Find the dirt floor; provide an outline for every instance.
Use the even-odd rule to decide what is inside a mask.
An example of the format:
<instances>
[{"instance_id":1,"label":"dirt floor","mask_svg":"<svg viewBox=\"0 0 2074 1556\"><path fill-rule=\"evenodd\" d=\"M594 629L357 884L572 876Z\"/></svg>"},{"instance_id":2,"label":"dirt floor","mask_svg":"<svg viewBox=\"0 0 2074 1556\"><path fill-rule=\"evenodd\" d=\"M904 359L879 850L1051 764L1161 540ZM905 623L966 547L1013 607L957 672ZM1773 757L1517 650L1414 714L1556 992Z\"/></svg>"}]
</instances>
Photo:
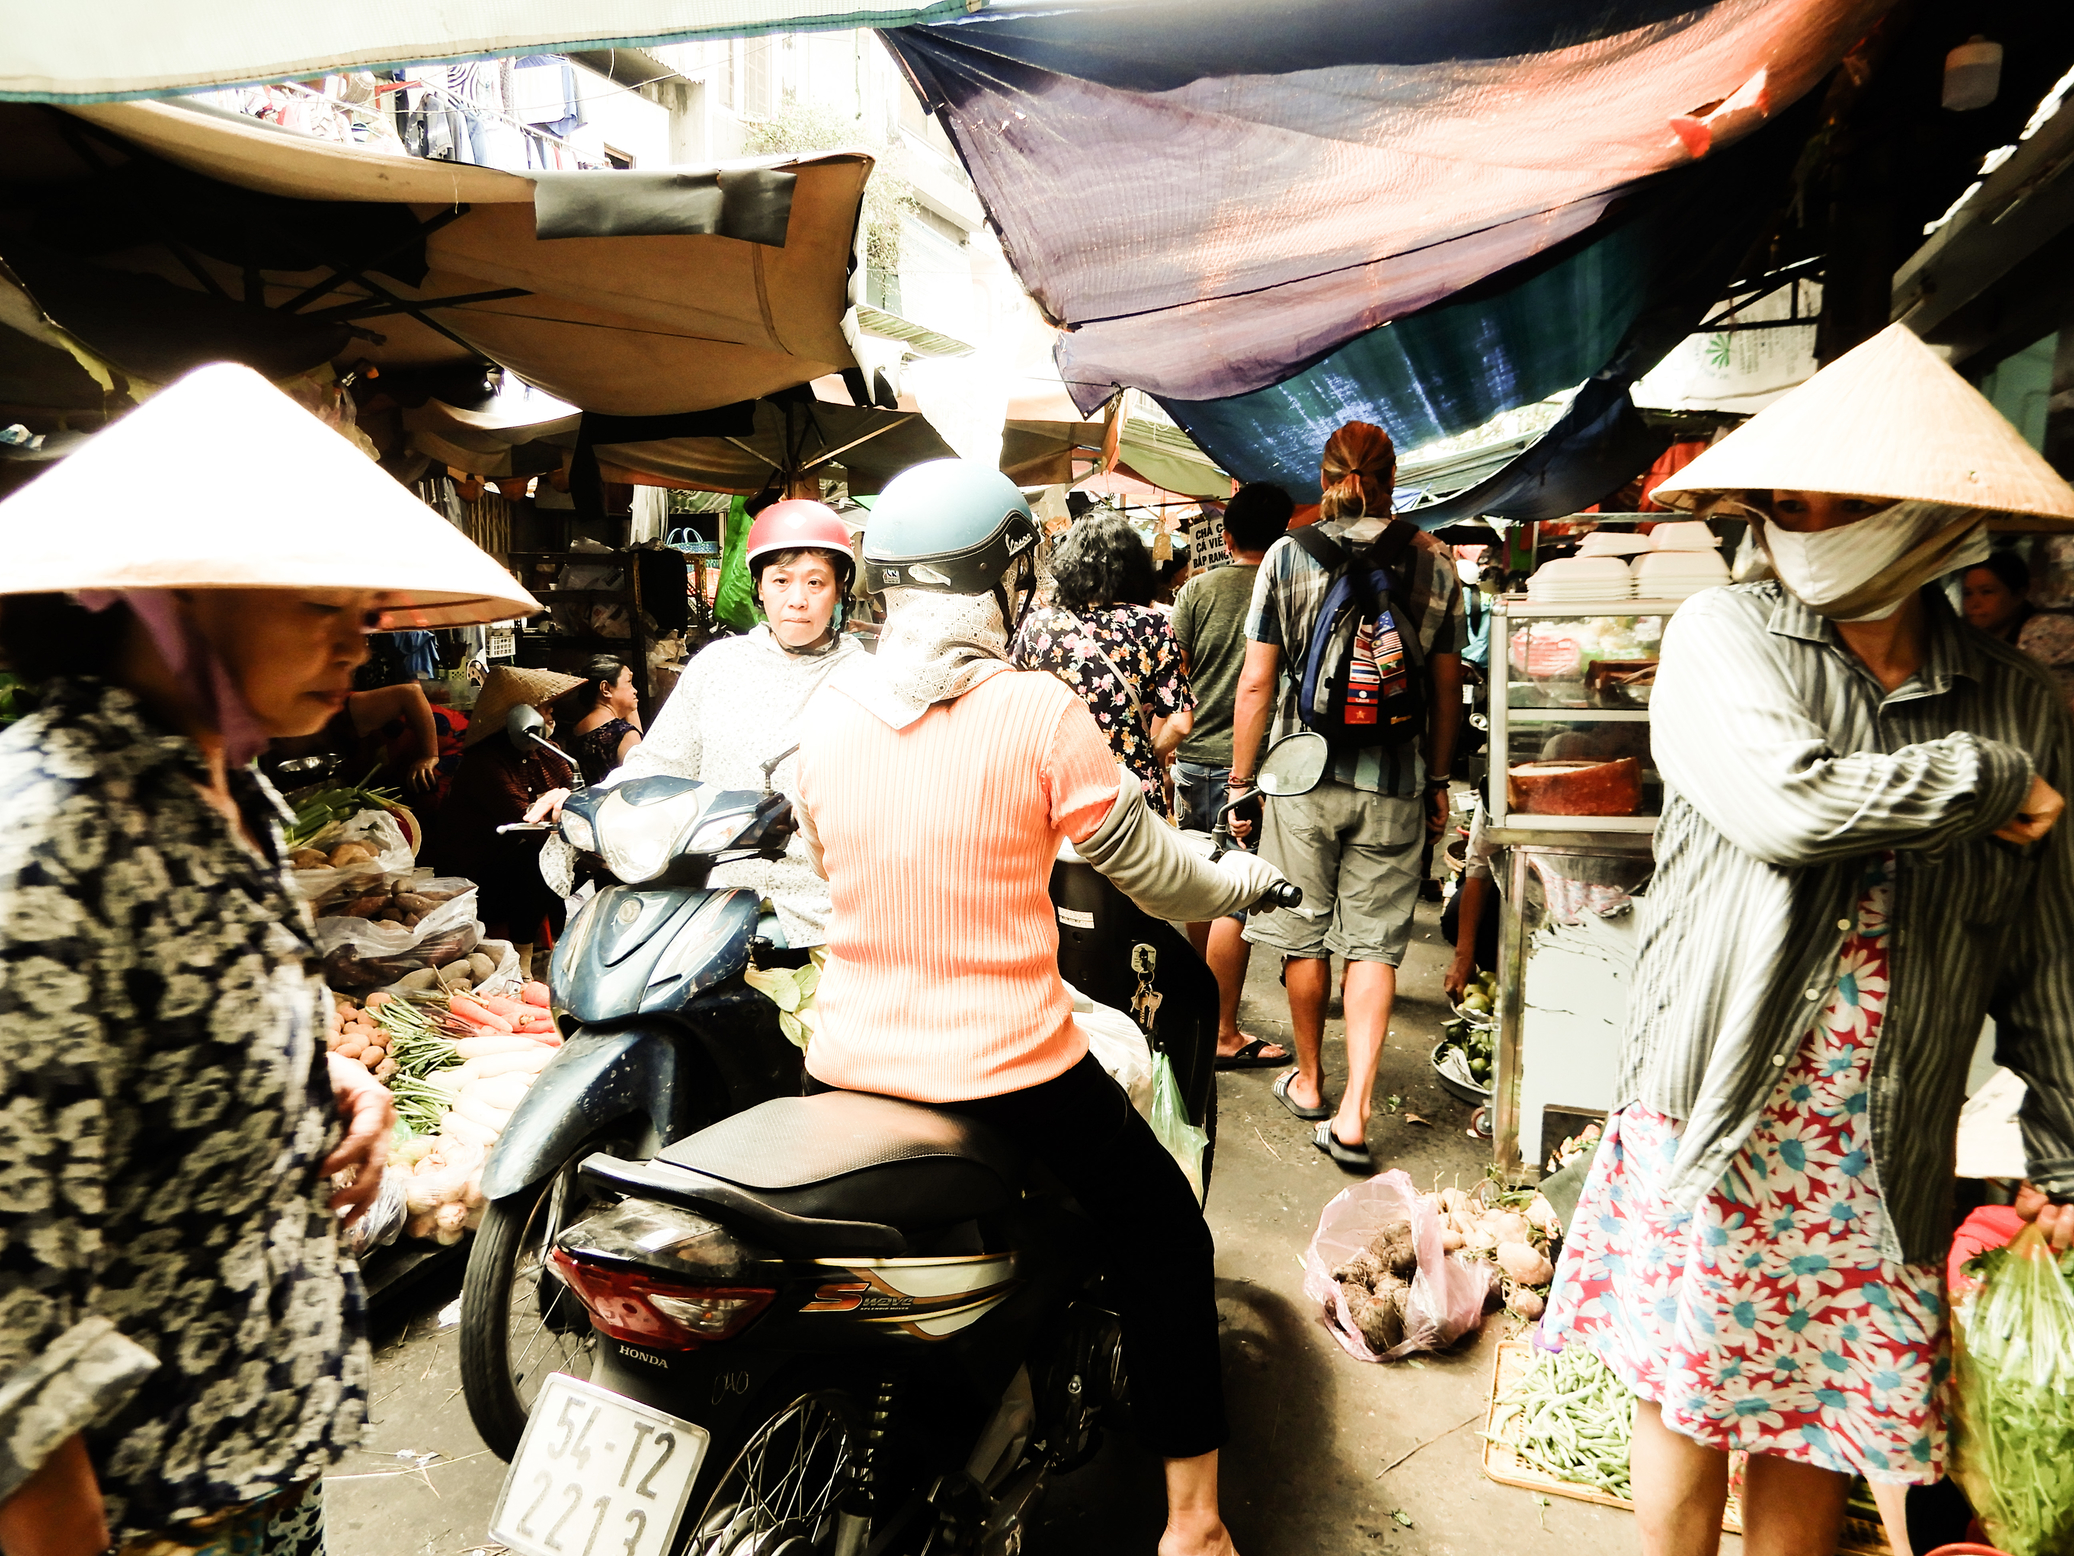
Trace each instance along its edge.
<instances>
[{"instance_id":1,"label":"dirt floor","mask_svg":"<svg viewBox=\"0 0 2074 1556\"><path fill-rule=\"evenodd\" d=\"M1245 1556L1308 1556L1312 1553L1553 1556L1581 1549L1636 1549L1628 1514L1496 1485L1481 1476L1478 1430L1496 1345L1511 1325L1499 1316L1455 1352L1383 1367L1348 1358L1313 1318L1301 1294L1301 1258L1322 1207L1349 1182L1269 1093L1273 1070L1221 1076L1219 1140L1208 1212L1217 1240L1226 1383L1236 1438L1224 1454L1222 1480L1227 1519ZM430 1278L391 1306L376 1365L374 1424L364 1456L327 1485L331 1556L453 1556L481 1550L503 1467L476 1439L458 1391L455 1328L440 1321L458 1295L457 1275ZM1371 1140L1379 1167L1404 1167L1421 1186L1481 1177L1489 1147L1466 1133L1470 1110L1442 1093L1426 1061L1444 1011L1438 982L1449 950L1437 935L1437 907L1422 905L1382 1068ZM1163 1515L1157 1462L1114 1434L1094 1462L1054 1483L1024 1543L1028 1556L1150 1556ZM1255 958L1242 1018L1256 1035L1286 1037L1286 1009L1272 958ZM1344 1063L1338 1020L1327 1025L1328 1094L1336 1097Z\"/></svg>"}]
</instances>

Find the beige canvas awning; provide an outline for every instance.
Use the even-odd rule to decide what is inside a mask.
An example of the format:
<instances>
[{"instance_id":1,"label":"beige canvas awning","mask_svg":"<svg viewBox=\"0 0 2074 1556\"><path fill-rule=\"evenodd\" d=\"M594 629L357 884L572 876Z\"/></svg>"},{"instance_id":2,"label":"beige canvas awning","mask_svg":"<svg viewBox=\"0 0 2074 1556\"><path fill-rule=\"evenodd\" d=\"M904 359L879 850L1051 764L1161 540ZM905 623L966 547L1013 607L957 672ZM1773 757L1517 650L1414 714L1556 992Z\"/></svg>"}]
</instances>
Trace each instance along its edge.
<instances>
[{"instance_id":1,"label":"beige canvas awning","mask_svg":"<svg viewBox=\"0 0 2074 1556\"><path fill-rule=\"evenodd\" d=\"M713 168L525 175L389 155L190 105L128 102L65 108L0 103L0 260L47 324L115 370L117 399L131 399L207 360L239 360L278 380L329 360L341 367L416 368L488 358L582 410L629 416L680 414L748 400L856 366L846 334L859 203L873 160L861 152L770 158ZM13 403L27 409L76 403L78 366L47 351L50 384L12 383Z\"/></svg>"}]
</instances>

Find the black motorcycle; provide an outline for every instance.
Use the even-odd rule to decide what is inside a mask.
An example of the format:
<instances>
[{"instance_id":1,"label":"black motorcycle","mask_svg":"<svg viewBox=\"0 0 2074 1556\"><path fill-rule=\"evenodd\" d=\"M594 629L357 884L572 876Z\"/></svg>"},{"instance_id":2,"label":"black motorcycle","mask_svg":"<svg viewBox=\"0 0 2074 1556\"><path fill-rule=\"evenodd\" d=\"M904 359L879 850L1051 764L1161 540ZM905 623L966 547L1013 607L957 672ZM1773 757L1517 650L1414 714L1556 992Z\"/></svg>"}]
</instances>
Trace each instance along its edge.
<instances>
[{"instance_id":1,"label":"black motorcycle","mask_svg":"<svg viewBox=\"0 0 2074 1556\"><path fill-rule=\"evenodd\" d=\"M987 1128L957 1114L882 1097L834 1092L765 1102L639 1161L602 1153L582 1162L579 1178L616 1202L582 1217L556 1238L550 1257L601 1335L589 1375L547 1378L493 1516L490 1535L525 1556L610 1552L641 1556L874 1556L1017 1552L1028 1511L1052 1475L1084 1464L1129 1401L1119 1333L1088 1219L1068 1195ZM1136 1012L1174 1064L1197 1124L1214 1129L1215 984L1180 934L1139 911L1087 866L1067 858L1053 876L1063 960L1087 993ZM1307 753L1277 760L1262 764L1267 792L1297 794L1317 778ZM1301 894L1284 884L1274 905L1296 907Z\"/></svg>"},{"instance_id":2,"label":"black motorcycle","mask_svg":"<svg viewBox=\"0 0 2074 1556\"><path fill-rule=\"evenodd\" d=\"M589 1317L545 1258L556 1236L595 1201L575 1165L598 1150L643 1157L745 1108L799 1091L801 1051L781 1033L778 1008L742 979L754 959L767 964L805 959L775 947L755 891L707 886L711 869L729 859L780 855L792 832L789 805L767 785L760 794L660 775L576 792L563 803L561 834L579 850L597 856L615 879L581 907L554 950L548 983L565 1041L518 1106L489 1155L482 1180L488 1206L468 1256L460 1326L460 1370L469 1414L485 1443L504 1458L515 1452L540 1385L555 1370L584 1372L597 1341ZM508 731L516 744L544 744L537 712L513 709Z\"/></svg>"}]
</instances>

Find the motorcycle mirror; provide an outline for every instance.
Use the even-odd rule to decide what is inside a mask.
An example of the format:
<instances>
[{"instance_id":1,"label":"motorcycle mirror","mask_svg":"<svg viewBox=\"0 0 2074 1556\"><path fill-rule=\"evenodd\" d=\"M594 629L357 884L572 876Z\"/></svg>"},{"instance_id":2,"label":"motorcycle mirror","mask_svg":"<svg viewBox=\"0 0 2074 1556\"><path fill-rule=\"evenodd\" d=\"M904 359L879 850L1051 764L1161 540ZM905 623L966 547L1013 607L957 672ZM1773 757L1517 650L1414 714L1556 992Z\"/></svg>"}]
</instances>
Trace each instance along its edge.
<instances>
[{"instance_id":1,"label":"motorcycle mirror","mask_svg":"<svg viewBox=\"0 0 2074 1556\"><path fill-rule=\"evenodd\" d=\"M1330 759L1330 745L1322 735L1309 731L1298 731L1285 736L1271 747L1262 762L1257 777L1257 788L1267 795L1285 797L1306 794L1320 781Z\"/></svg>"},{"instance_id":2,"label":"motorcycle mirror","mask_svg":"<svg viewBox=\"0 0 2074 1556\"><path fill-rule=\"evenodd\" d=\"M539 711L530 705L521 704L512 708L506 716L505 727L507 735L514 747L522 753L531 752L534 737L545 730L545 720Z\"/></svg>"}]
</instances>

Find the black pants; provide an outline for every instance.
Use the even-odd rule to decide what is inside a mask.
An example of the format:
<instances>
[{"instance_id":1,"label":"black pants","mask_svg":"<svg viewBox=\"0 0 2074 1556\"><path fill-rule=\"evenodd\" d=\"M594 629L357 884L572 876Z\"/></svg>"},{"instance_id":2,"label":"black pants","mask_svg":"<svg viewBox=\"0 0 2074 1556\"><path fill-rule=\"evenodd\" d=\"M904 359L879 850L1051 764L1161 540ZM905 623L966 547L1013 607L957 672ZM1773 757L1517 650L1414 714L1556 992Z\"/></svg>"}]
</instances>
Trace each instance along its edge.
<instances>
[{"instance_id":1,"label":"black pants","mask_svg":"<svg viewBox=\"0 0 2074 1556\"><path fill-rule=\"evenodd\" d=\"M1214 1292L1214 1242L1184 1173L1109 1075L1090 1054L1066 1073L1030 1089L942 1106L990 1127L1041 1162L1068 1187L1099 1229L1107 1269L1117 1293L1134 1419L1142 1444L1164 1458L1189 1458L1223 1446L1229 1435L1225 1418ZM808 1075L803 1086L808 1095L834 1089Z\"/></svg>"}]
</instances>

